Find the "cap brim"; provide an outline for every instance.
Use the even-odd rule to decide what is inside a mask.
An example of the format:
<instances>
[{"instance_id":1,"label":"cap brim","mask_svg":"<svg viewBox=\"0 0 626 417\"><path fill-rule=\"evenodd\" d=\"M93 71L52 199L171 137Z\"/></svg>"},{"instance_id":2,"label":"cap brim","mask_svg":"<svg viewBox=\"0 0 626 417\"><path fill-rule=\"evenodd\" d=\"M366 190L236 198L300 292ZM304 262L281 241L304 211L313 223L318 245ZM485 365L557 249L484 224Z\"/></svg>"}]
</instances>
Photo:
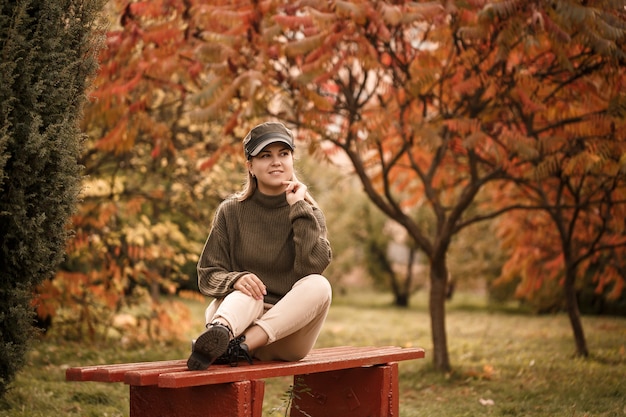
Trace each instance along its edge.
<instances>
[{"instance_id":1,"label":"cap brim","mask_svg":"<svg viewBox=\"0 0 626 417\"><path fill-rule=\"evenodd\" d=\"M250 152L249 156L256 156L267 146L273 143L284 143L289 149L294 150L294 149L289 140L274 136L275 137L268 138L262 141L257 145L256 146L254 150Z\"/></svg>"}]
</instances>

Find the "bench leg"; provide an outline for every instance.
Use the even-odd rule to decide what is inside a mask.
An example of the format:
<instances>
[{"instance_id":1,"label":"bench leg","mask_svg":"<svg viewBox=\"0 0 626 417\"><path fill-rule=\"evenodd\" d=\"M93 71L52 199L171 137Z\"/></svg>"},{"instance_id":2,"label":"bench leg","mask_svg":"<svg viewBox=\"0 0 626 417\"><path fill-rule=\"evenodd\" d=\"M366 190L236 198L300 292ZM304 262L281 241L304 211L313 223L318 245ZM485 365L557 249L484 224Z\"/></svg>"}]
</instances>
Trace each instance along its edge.
<instances>
[{"instance_id":1,"label":"bench leg","mask_svg":"<svg viewBox=\"0 0 626 417\"><path fill-rule=\"evenodd\" d=\"M261 417L265 383L261 380L257 380L182 388L161 388L157 386L130 386L130 417Z\"/></svg>"},{"instance_id":2,"label":"bench leg","mask_svg":"<svg viewBox=\"0 0 626 417\"><path fill-rule=\"evenodd\" d=\"M391 363L383 366L365 367L311 374L299 375L294 377L295 395L292 402L291 417L349 417L399 417L398 363Z\"/></svg>"}]
</instances>

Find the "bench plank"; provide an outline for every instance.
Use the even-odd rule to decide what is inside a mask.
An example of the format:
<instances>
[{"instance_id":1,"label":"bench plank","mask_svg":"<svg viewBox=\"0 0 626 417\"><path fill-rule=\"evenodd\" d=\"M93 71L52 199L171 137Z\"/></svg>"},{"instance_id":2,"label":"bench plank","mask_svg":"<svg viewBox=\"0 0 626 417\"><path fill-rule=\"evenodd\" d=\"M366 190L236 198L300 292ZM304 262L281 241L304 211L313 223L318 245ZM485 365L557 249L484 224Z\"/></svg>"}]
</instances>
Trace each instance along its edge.
<instances>
[{"instance_id":1,"label":"bench plank","mask_svg":"<svg viewBox=\"0 0 626 417\"><path fill-rule=\"evenodd\" d=\"M124 376L129 370L156 369L165 369L169 367L178 367L185 364L186 360L170 360L166 361L146 362L98 365L77 367L71 367L66 370L66 381L86 381L109 382L124 382Z\"/></svg>"},{"instance_id":2,"label":"bench plank","mask_svg":"<svg viewBox=\"0 0 626 417\"><path fill-rule=\"evenodd\" d=\"M124 382L130 385L136 385L140 386L149 385L155 385L159 384L159 377L161 374L174 372L187 372L186 362L182 360L178 363L165 366L144 367L126 372ZM389 349L386 347L365 347L341 346L340 347L322 348L313 350L307 357L301 360L310 362L314 360L318 360L325 361L332 357L344 359L350 355L356 354L361 355L370 353L381 354L381 349ZM213 374L221 368L221 372L232 372L230 365L212 365L210 369ZM267 361L263 362L256 362L252 366L266 365L267 366L283 366L287 362L275 361ZM115 379L120 377L116 374L119 370L116 368L110 378ZM251 366L244 362L239 365L244 366L247 371ZM394 351L399 348L393 347Z\"/></svg>"},{"instance_id":3,"label":"bench plank","mask_svg":"<svg viewBox=\"0 0 626 417\"><path fill-rule=\"evenodd\" d=\"M273 361L255 362L252 366L242 362L237 368L226 365L214 365L206 371L187 371L185 359L176 360L74 367L66 369L66 381L124 382L130 385L156 385L167 387L195 386L283 376L342 369L380 364L424 357L424 350L420 348L378 347L365 347L342 346L336 347L314 349L306 358L296 362L281 362Z\"/></svg>"},{"instance_id":4,"label":"bench plank","mask_svg":"<svg viewBox=\"0 0 626 417\"><path fill-rule=\"evenodd\" d=\"M213 367L206 371L173 371L161 373L158 377L158 387L174 388L206 385L267 378L323 372L383 364L413 359L424 358L424 350L420 348L402 348L390 346L392 347L366 348L352 347L339 354L332 353L332 349L326 352L315 352L299 361L293 362L259 362L252 365L241 365L237 367ZM141 371L131 371L129 375Z\"/></svg>"}]
</instances>

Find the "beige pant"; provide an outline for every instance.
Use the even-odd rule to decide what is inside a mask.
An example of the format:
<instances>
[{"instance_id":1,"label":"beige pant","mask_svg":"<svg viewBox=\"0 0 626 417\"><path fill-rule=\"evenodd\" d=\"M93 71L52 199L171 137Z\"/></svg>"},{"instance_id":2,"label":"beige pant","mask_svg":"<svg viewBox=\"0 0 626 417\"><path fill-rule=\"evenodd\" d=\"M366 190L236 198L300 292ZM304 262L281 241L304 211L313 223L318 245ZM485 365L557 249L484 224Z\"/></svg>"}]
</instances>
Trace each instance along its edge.
<instances>
[{"instance_id":1,"label":"beige pant","mask_svg":"<svg viewBox=\"0 0 626 417\"><path fill-rule=\"evenodd\" d=\"M300 279L284 297L274 305L266 304L261 300L257 300L236 290L224 298L213 300L205 311L205 318L207 325L220 317L229 323L235 336L242 334L249 327L256 324L262 328L268 335L268 344L255 350L254 356L261 360L274 360L297 361L306 356L314 346L330 307L332 296L332 289L327 279L321 275L313 274Z\"/></svg>"}]
</instances>

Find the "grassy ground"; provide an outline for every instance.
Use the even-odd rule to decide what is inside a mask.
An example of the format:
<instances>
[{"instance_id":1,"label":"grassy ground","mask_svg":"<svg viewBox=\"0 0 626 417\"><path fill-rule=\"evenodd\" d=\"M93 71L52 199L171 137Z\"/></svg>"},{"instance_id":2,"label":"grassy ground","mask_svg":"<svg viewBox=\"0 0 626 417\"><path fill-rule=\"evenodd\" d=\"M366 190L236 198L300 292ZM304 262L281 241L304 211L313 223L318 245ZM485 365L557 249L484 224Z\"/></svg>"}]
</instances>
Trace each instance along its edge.
<instances>
[{"instance_id":1,"label":"grassy ground","mask_svg":"<svg viewBox=\"0 0 626 417\"><path fill-rule=\"evenodd\" d=\"M515 416L552 417L626 417L626 318L584 317L583 322L591 354L589 359L574 358L574 346L568 320L564 315L531 316L487 308L475 299L459 296L448 305L447 326L448 342L453 372L444 376L432 370L430 327L424 295L419 293L412 301L413 307L406 310L389 308L390 298L366 294L336 299L318 343L318 347L338 345L381 345L420 346L426 349L427 359L400 363L400 416L405 417ZM28 365L19 375L10 393L0 404L0 417L97 416L128 417L128 387L121 384L64 382L64 371L69 366L121 362L186 358L189 348L188 342L123 350L114 345L78 345L42 340L28 356ZM275 378L267 381L264 409L265 416L285 416L283 398L290 385L290 378ZM201 329L202 304L191 303L192 315L198 318L197 332Z\"/></svg>"}]
</instances>

